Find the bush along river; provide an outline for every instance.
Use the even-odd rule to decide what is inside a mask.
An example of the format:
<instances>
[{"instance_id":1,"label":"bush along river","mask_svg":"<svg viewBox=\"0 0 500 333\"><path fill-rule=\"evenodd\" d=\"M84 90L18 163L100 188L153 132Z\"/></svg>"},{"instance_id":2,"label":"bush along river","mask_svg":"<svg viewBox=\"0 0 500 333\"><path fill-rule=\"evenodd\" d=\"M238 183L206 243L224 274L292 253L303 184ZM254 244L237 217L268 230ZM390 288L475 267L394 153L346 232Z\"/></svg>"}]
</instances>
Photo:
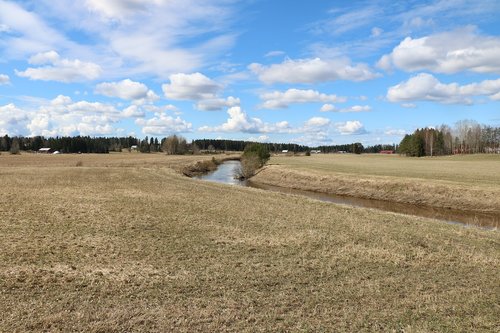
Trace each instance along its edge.
<instances>
[{"instance_id":1,"label":"bush along river","mask_svg":"<svg viewBox=\"0 0 500 333\"><path fill-rule=\"evenodd\" d=\"M363 207L404 214L431 218L449 223L467 225L474 225L488 229L497 229L500 224L500 218L497 214L481 213L456 210L392 202L379 200L367 199L307 191L254 183L250 180L242 180L237 178L241 164L236 160L230 160L224 162L214 171L194 177L203 180L221 183L250 187L277 192L306 196L317 200L358 207Z\"/></svg>"}]
</instances>

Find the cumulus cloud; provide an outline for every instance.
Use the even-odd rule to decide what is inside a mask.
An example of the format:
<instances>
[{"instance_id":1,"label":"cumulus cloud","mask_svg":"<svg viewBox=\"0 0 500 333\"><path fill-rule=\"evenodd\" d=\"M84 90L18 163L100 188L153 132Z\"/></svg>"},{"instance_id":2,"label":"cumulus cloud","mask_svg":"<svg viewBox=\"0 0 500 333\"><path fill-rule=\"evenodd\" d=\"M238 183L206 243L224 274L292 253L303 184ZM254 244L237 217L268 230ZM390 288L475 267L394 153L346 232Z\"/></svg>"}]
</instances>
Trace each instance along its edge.
<instances>
[{"instance_id":1,"label":"cumulus cloud","mask_svg":"<svg viewBox=\"0 0 500 333\"><path fill-rule=\"evenodd\" d=\"M460 85L456 83L443 84L431 74L421 73L406 81L390 87L387 93L387 99L392 102L408 102L421 100L422 101L433 101L441 103L466 104L473 104L472 97L481 95L490 97L493 101L500 92L500 79L494 80L486 80L481 82L464 85Z\"/></svg>"},{"instance_id":2,"label":"cumulus cloud","mask_svg":"<svg viewBox=\"0 0 500 333\"><path fill-rule=\"evenodd\" d=\"M15 104L11 103L0 107L0 136L7 135L5 134L14 135L23 134L21 129L25 128L28 118L26 112L20 109L15 105Z\"/></svg>"},{"instance_id":3,"label":"cumulus cloud","mask_svg":"<svg viewBox=\"0 0 500 333\"><path fill-rule=\"evenodd\" d=\"M117 82L104 82L97 85L95 89L95 93L110 97L116 97L127 100L133 100L142 102L145 101L149 101L151 102L159 99L159 97L143 83L133 81L129 79L127 79Z\"/></svg>"},{"instance_id":4,"label":"cumulus cloud","mask_svg":"<svg viewBox=\"0 0 500 333\"><path fill-rule=\"evenodd\" d=\"M38 135L49 136L62 135L66 136L83 135L112 135L117 130L112 126L125 116L112 105L97 102L81 101L74 102L69 96L59 95L48 103L40 106L37 111L30 116L30 121L26 126L32 136Z\"/></svg>"},{"instance_id":5,"label":"cumulus cloud","mask_svg":"<svg viewBox=\"0 0 500 333\"><path fill-rule=\"evenodd\" d=\"M348 58L342 58L325 60L318 58L313 59L302 59L294 60L288 59L279 64L274 64L267 66L258 63L254 63L249 66L250 70L256 74L261 81L267 84L278 83L316 83L340 80L361 81L369 80L378 76L365 64L360 64L352 65Z\"/></svg>"},{"instance_id":6,"label":"cumulus cloud","mask_svg":"<svg viewBox=\"0 0 500 333\"><path fill-rule=\"evenodd\" d=\"M320 108L320 112L367 112L372 110L372 108L368 105L356 105L345 108L338 108L335 106L331 104L325 104Z\"/></svg>"},{"instance_id":7,"label":"cumulus cloud","mask_svg":"<svg viewBox=\"0 0 500 333\"><path fill-rule=\"evenodd\" d=\"M2 85L9 84L10 82L10 77L8 75L4 74L0 74L0 85Z\"/></svg>"},{"instance_id":8,"label":"cumulus cloud","mask_svg":"<svg viewBox=\"0 0 500 333\"><path fill-rule=\"evenodd\" d=\"M32 67L28 68L24 71L15 71L18 76L28 78L32 80L54 81L65 82L65 83L92 80L96 79L100 76L102 71L99 65L89 62L84 62L77 59L73 60L66 59L62 59L56 51L50 51L49 52L41 53L35 55L30 58L29 63L35 65L46 65L41 67Z\"/></svg>"},{"instance_id":9,"label":"cumulus cloud","mask_svg":"<svg viewBox=\"0 0 500 333\"><path fill-rule=\"evenodd\" d=\"M197 109L205 111L217 111L228 107L239 106L240 104L240 99L232 96L229 96L227 99L221 98L205 99L198 102L197 101L196 107Z\"/></svg>"},{"instance_id":10,"label":"cumulus cloud","mask_svg":"<svg viewBox=\"0 0 500 333\"><path fill-rule=\"evenodd\" d=\"M140 118L145 117L145 113L139 106L135 105L131 105L123 110L122 113L123 117L130 118Z\"/></svg>"},{"instance_id":11,"label":"cumulus cloud","mask_svg":"<svg viewBox=\"0 0 500 333\"><path fill-rule=\"evenodd\" d=\"M463 71L470 71L480 73L500 73L500 41L500 37L494 36L484 36L477 34L475 28L469 27L448 32L442 33L414 39L410 37L405 38L399 45L395 47L391 53L383 56L378 63L378 67L388 70L394 67L402 70L409 71L429 70L434 72L451 74Z\"/></svg>"},{"instance_id":12,"label":"cumulus cloud","mask_svg":"<svg viewBox=\"0 0 500 333\"><path fill-rule=\"evenodd\" d=\"M355 121L350 121L335 123L335 127L340 134L343 135L355 135L366 134L367 132L363 125L360 121L354 120Z\"/></svg>"},{"instance_id":13,"label":"cumulus cloud","mask_svg":"<svg viewBox=\"0 0 500 333\"><path fill-rule=\"evenodd\" d=\"M177 116L175 118L164 113L156 113L154 117L149 119L137 119L136 122L137 125L142 126L142 131L144 134L158 136L165 136L174 133L181 133L190 132L192 129L192 124L184 120Z\"/></svg>"},{"instance_id":14,"label":"cumulus cloud","mask_svg":"<svg viewBox=\"0 0 500 333\"><path fill-rule=\"evenodd\" d=\"M261 107L266 109L270 109L287 108L290 104L301 103L328 102L334 103L345 102L347 98L338 96L333 94L329 95L313 90L288 89L284 92L277 91L261 94L260 98L264 101Z\"/></svg>"},{"instance_id":15,"label":"cumulus cloud","mask_svg":"<svg viewBox=\"0 0 500 333\"><path fill-rule=\"evenodd\" d=\"M227 114L228 112L229 117L226 122L219 126L212 127L206 126L200 127L198 130L202 132L232 132L255 133L268 133L272 132L277 133L286 131L290 129L290 126L288 122L284 121L272 124L265 122L258 118L249 117L239 106L228 108Z\"/></svg>"},{"instance_id":16,"label":"cumulus cloud","mask_svg":"<svg viewBox=\"0 0 500 333\"><path fill-rule=\"evenodd\" d=\"M312 117L304 123L305 128L312 128L323 127L328 125L331 123L330 119L322 117Z\"/></svg>"},{"instance_id":17,"label":"cumulus cloud","mask_svg":"<svg viewBox=\"0 0 500 333\"><path fill-rule=\"evenodd\" d=\"M182 73L174 74L169 77L170 81L170 84L163 84L162 87L164 93L167 98L178 100L196 100L211 99L215 97L216 95L222 88L219 84L202 74L197 72L192 74L186 74Z\"/></svg>"}]
</instances>

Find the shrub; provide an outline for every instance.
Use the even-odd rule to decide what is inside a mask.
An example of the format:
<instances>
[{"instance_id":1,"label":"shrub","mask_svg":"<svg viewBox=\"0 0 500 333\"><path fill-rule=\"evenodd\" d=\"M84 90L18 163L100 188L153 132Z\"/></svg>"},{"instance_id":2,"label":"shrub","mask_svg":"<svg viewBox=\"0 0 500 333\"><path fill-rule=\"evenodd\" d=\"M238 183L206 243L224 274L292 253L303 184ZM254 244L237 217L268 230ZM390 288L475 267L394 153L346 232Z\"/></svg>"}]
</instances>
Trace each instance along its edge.
<instances>
[{"instance_id":1,"label":"shrub","mask_svg":"<svg viewBox=\"0 0 500 333\"><path fill-rule=\"evenodd\" d=\"M261 168L270 158L270 154L266 146L261 144L250 144L245 147L244 152L241 158L241 167L239 173L239 178L248 178L252 177L255 173L257 169Z\"/></svg>"}]
</instances>

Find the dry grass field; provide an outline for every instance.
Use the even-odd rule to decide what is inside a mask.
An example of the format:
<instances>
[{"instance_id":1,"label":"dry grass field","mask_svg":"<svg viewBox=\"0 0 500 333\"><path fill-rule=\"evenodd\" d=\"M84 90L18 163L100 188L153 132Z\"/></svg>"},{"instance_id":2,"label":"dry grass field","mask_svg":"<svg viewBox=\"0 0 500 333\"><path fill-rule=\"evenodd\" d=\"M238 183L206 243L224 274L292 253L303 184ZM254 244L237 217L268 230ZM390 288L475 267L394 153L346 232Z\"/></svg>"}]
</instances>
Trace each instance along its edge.
<instances>
[{"instance_id":1,"label":"dry grass field","mask_svg":"<svg viewBox=\"0 0 500 333\"><path fill-rule=\"evenodd\" d=\"M471 211L500 213L500 155L484 155L452 156L428 158L410 158L393 155L318 154L311 156L298 156L294 157L280 156L272 157L269 165L251 180L257 183L365 198L457 209Z\"/></svg>"},{"instance_id":2,"label":"dry grass field","mask_svg":"<svg viewBox=\"0 0 500 333\"><path fill-rule=\"evenodd\" d=\"M500 330L499 303L500 236L498 232L445 224L426 219L336 205L278 193L206 182L184 177L179 172L184 165L193 163L200 157L169 157L158 154L69 155L47 156L1 154L0 162L0 332L214 332L218 331L249 332L321 331L330 332L492 332Z\"/></svg>"}]
</instances>

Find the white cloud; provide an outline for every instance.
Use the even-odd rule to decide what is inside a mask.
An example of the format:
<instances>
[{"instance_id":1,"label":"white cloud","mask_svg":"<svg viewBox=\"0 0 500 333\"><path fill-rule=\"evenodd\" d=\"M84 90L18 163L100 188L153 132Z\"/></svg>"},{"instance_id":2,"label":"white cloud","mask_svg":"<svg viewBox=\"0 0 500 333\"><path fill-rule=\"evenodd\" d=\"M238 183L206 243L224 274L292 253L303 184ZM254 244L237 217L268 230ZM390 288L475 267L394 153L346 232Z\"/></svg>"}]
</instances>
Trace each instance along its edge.
<instances>
[{"instance_id":1,"label":"white cloud","mask_svg":"<svg viewBox=\"0 0 500 333\"><path fill-rule=\"evenodd\" d=\"M323 127L328 125L331 123L330 119L322 117L312 117L304 123L304 124L306 128Z\"/></svg>"},{"instance_id":2,"label":"white cloud","mask_svg":"<svg viewBox=\"0 0 500 333\"><path fill-rule=\"evenodd\" d=\"M89 62L84 62L77 59L73 60L65 59L60 58L57 52L52 51L37 54L30 58L30 64L40 65L49 64L45 66L34 68L28 68L24 71L15 71L18 76L22 77L26 77L32 80L57 81L68 83L73 82L92 80L96 79L100 76L102 71L99 65Z\"/></svg>"},{"instance_id":3,"label":"white cloud","mask_svg":"<svg viewBox=\"0 0 500 333\"><path fill-rule=\"evenodd\" d=\"M477 34L474 28L468 27L465 28L415 39L408 37L403 40L399 45L395 47L391 53L383 56L378 63L378 67L388 70L394 67L407 71L429 70L434 72L451 74L463 71L469 71L481 73L500 73L500 37L494 36L482 36Z\"/></svg>"},{"instance_id":4,"label":"white cloud","mask_svg":"<svg viewBox=\"0 0 500 333\"><path fill-rule=\"evenodd\" d=\"M270 138L268 135L261 135L257 137L253 137L253 136L248 138L247 141L258 142L269 142Z\"/></svg>"},{"instance_id":5,"label":"white cloud","mask_svg":"<svg viewBox=\"0 0 500 333\"><path fill-rule=\"evenodd\" d=\"M8 75L4 74L0 74L0 85L3 85L10 84L10 77Z\"/></svg>"},{"instance_id":6,"label":"white cloud","mask_svg":"<svg viewBox=\"0 0 500 333\"><path fill-rule=\"evenodd\" d=\"M162 1L156 0L86 0L85 4L89 10L99 13L107 18L114 19L123 19L129 15L135 14L139 11L145 11L148 5L155 4L161 4Z\"/></svg>"},{"instance_id":7,"label":"white cloud","mask_svg":"<svg viewBox=\"0 0 500 333\"><path fill-rule=\"evenodd\" d=\"M207 111L217 111L228 107L239 106L240 104L240 100L241 99L230 96L228 98L224 99L225 98L221 98L205 99L200 101L196 104L196 108L200 110Z\"/></svg>"},{"instance_id":8,"label":"white cloud","mask_svg":"<svg viewBox=\"0 0 500 333\"><path fill-rule=\"evenodd\" d=\"M149 119L137 119L136 122L137 125L142 126L142 132L147 135L164 136L174 133L178 133L189 132L192 130L192 124L184 120L179 117L175 117L175 118L164 113L157 113L153 118Z\"/></svg>"},{"instance_id":9,"label":"white cloud","mask_svg":"<svg viewBox=\"0 0 500 333\"><path fill-rule=\"evenodd\" d=\"M20 109L19 109L15 104L11 103L0 107L0 137L7 134L12 135L16 135L23 134L23 131L21 129L25 128L28 118L26 112Z\"/></svg>"},{"instance_id":10,"label":"white cloud","mask_svg":"<svg viewBox=\"0 0 500 333\"><path fill-rule=\"evenodd\" d=\"M403 136L407 134L407 132L405 130L401 129L389 129L384 132L384 134L392 136Z\"/></svg>"},{"instance_id":11,"label":"white cloud","mask_svg":"<svg viewBox=\"0 0 500 333\"><path fill-rule=\"evenodd\" d=\"M343 112L341 113L348 112L367 112L372 110L372 108L368 105L356 105L345 108L338 108L331 104L325 104L321 107L320 112Z\"/></svg>"},{"instance_id":12,"label":"white cloud","mask_svg":"<svg viewBox=\"0 0 500 333\"><path fill-rule=\"evenodd\" d=\"M345 102L347 98L334 95L329 95L313 90L288 89L284 92L277 91L266 93L261 94L260 98L264 101L261 107L267 109L287 108L290 104L299 103L329 102L334 103Z\"/></svg>"},{"instance_id":13,"label":"white cloud","mask_svg":"<svg viewBox=\"0 0 500 333\"><path fill-rule=\"evenodd\" d=\"M8 25L4 24L0 24L0 33L4 32L8 32L10 31L10 27Z\"/></svg>"},{"instance_id":14,"label":"white cloud","mask_svg":"<svg viewBox=\"0 0 500 333\"><path fill-rule=\"evenodd\" d=\"M66 47L72 44L59 32L49 26L36 14L30 11L25 10L20 4L13 1L6 1L0 0L0 32L8 32L0 38L0 52L6 58L25 59L26 55L45 51L57 47Z\"/></svg>"},{"instance_id":15,"label":"white cloud","mask_svg":"<svg viewBox=\"0 0 500 333\"><path fill-rule=\"evenodd\" d=\"M383 33L383 29L382 29L378 27L374 27L373 29L372 27L371 33L371 37L378 37Z\"/></svg>"},{"instance_id":16,"label":"white cloud","mask_svg":"<svg viewBox=\"0 0 500 333\"><path fill-rule=\"evenodd\" d=\"M122 112L123 117L130 118L141 118L145 117L145 113L139 106L135 105L130 105L129 107L125 108Z\"/></svg>"},{"instance_id":17,"label":"white cloud","mask_svg":"<svg viewBox=\"0 0 500 333\"><path fill-rule=\"evenodd\" d=\"M28 3L0 0L0 20L3 30L9 30L0 40L0 56L7 59L25 59L27 55L54 49L72 60L76 58L100 64L103 69L102 77L113 79L140 74L158 77L163 79L174 73L195 71L213 63L226 53L235 42L237 35L229 28L237 13L233 1L219 0L202 1L182 0L94 0L79 1L67 0L40 0ZM84 36L84 40L72 38L75 31ZM51 27L57 23L57 29Z\"/></svg>"},{"instance_id":18,"label":"white cloud","mask_svg":"<svg viewBox=\"0 0 500 333\"><path fill-rule=\"evenodd\" d=\"M69 96L59 95L48 103L40 106L37 111L31 113L30 120L27 126L31 136L38 135L49 136L62 135L66 136L83 135L110 135L116 133L116 129L112 126L125 116L112 105L97 102L81 101L74 102Z\"/></svg>"},{"instance_id":19,"label":"white cloud","mask_svg":"<svg viewBox=\"0 0 500 333\"><path fill-rule=\"evenodd\" d=\"M98 84L95 89L95 92L102 95L110 97L116 97L127 100L133 100L139 102L143 102L147 101L150 102L155 101L159 99L159 97L143 83L133 81L129 79L127 79L117 82L106 82Z\"/></svg>"},{"instance_id":20,"label":"white cloud","mask_svg":"<svg viewBox=\"0 0 500 333\"><path fill-rule=\"evenodd\" d=\"M335 124L336 129L340 132L341 135L353 135L366 134L367 132L363 125L360 121L354 120L356 121L352 121L340 122Z\"/></svg>"},{"instance_id":21,"label":"white cloud","mask_svg":"<svg viewBox=\"0 0 500 333\"><path fill-rule=\"evenodd\" d=\"M198 130L202 132L232 132L255 133L268 133L272 132L277 133L287 131L290 129L288 122L284 121L272 124L266 123L258 118L251 118L238 106L228 108L227 114L228 112L229 117L226 122L219 126L212 127L206 126L200 127Z\"/></svg>"},{"instance_id":22,"label":"white cloud","mask_svg":"<svg viewBox=\"0 0 500 333\"><path fill-rule=\"evenodd\" d=\"M279 64L273 64L269 66L254 63L249 66L250 70L257 74L260 80L266 84L279 83L315 83L339 80L362 81L373 79L378 76L365 64L360 64L352 65L348 58L343 58L323 60L318 57L313 59L304 59L292 60L288 59Z\"/></svg>"},{"instance_id":23,"label":"white cloud","mask_svg":"<svg viewBox=\"0 0 500 333\"><path fill-rule=\"evenodd\" d=\"M167 98L178 100L194 100L213 99L222 88L221 86L201 73L196 73L190 74L178 73L170 76L170 84L163 84L162 87L164 93Z\"/></svg>"},{"instance_id":24,"label":"white cloud","mask_svg":"<svg viewBox=\"0 0 500 333\"><path fill-rule=\"evenodd\" d=\"M284 51L274 50L275 51L271 51L265 54L265 57L273 57L284 56L285 54L285 52Z\"/></svg>"},{"instance_id":25,"label":"white cloud","mask_svg":"<svg viewBox=\"0 0 500 333\"><path fill-rule=\"evenodd\" d=\"M421 73L406 81L394 86L390 87L387 93L387 99L392 102L408 102L421 100L426 101L433 101L443 103L470 104L474 103L472 97L481 95L488 96L494 101L496 94L500 93L500 79L494 80L486 80L479 83L474 83L460 86L458 83L452 83L446 84L442 83L431 74Z\"/></svg>"},{"instance_id":26,"label":"white cloud","mask_svg":"<svg viewBox=\"0 0 500 333\"><path fill-rule=\"evenodd\" d=\"M416 104L412 103L402 103L401 106L405 108L416 108L417 106Z\"/></svg>"}]
</instances>

